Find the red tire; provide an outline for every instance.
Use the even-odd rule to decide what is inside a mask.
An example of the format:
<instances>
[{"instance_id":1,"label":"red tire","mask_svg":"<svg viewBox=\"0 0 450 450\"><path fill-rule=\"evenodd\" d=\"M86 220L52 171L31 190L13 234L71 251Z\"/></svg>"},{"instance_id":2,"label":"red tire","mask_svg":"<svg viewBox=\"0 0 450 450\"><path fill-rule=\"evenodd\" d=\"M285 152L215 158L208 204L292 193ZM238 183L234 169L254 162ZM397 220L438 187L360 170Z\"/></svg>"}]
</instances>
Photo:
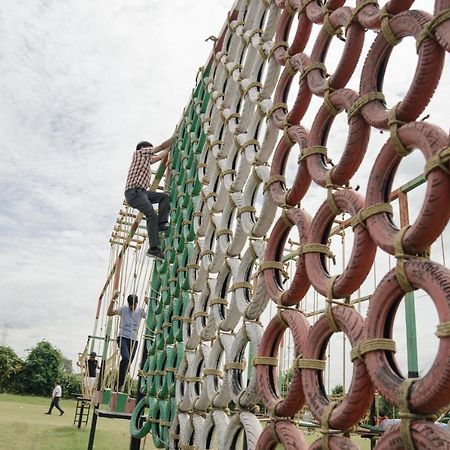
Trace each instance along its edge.
<instances>
[{"instance_id":1,"label":"red tire","mask_svg":"<svg viewBox=\"0 0 450 450\"><path fill-rule=\"evenodd\" d=\"M309 39L312 27L312 23L307 18L306 14L300 14L298 21L297 29L292 43L289 47L284 55L281 51L276 52L276 57L279 64L284 65L284 56L295 55L303 51ZM289 38L289 35L293 20L295 16L292 12L298 10L298 1L294 0L289 1L290 9L286 9L286 0L276 0L275 2L279 8L285 8L278 22L275 38L275 42L287 42Z\"/></svg>"},{"instance_id":2,"label":"red tire","mask_svg":"<svg viewBox=\"0 0 450 450\"><path fill-rule=\"evenodd\" d=\"M287 205L292 206L297 206L306 193L311 183L311 178L306 166L306 161L301 161L298 165L295 179L292 188L286 189L284 181L276 181L270 184L269 189L272 200L280 207ZM289 154L293 147L289 146L283 137L279 143L273 157L270 174L270 178L278 176L283 176L285 172ZM300 147L300 152L307 147L308 136L307 131L299 125L288 129L289 138Z\"/></svg>"},{"instance_id":3,"label":"red tire","mask_svg":"<svg viewBox=\"0 0 450 450\"><path fill-rule=\"evenodd\" d=\"M306 271L304 255L299 255L297 259L296 271L292 282L286 291L283 289L280 270L275 268L268 268L264 270L264 279L267 292L271 299L275 302L285 306L289 306L298 304L306 294L310 286L310 283ZM297 208L285 210L287 221L280 218L274 227L270 236L265 253L264 261L281 261L283 256L286 241L291 227L286 222L288 221L297 226L299 234L299 239L301 244L305 244L310 230L311 218L304 210Z\"/></svg>"},{"instance_id":4,"label":"red tire","mask_svg":"<svg viewBox=\"0 0 450 450\"><path fill-rule=\"evenodd\" d=\"M312 22L316 24L322 24L325 16L325 11L332 11L342 6L345 2L345 0L327 0L323 6L319 2L313 1L307 4L306 8L306 12L308 19Z\"/></svg>"},{"instance_id":5,"label":"red tire","mask_svg":"<svg viewBox=\"0 0 450 450\"><path fill-rule=\"evenodd\" d=\"M381 26L381 19L380 10L378 5L368 3L361 9L357 15L357 19L364 28L378 31ZM395 15L403 11L408 10L415 0L391 0L386 2L385 6L387 13L391 15ZM358 7L364 0L357 0L356 5Z\"/></svg>"},{"instance_id":6,"label":"red tire","mask_svg":"<svg viewBox=\"0 0 450 450\"><path fill-rule=\"evenodd\" d=\"M327 184L327 176L329 176L331 183L337 185L345 185L357 171L365 155L370 135L370 127L359 114L355 114L349 120L349 129L348 138L342 155L338 163L333 167L329 169L322 154L314 153L306 156L306 159L309 172L314 181L321 186L325 187ZM335 117L324 103L319 110L314 120L311 130L309 140L309 146L326 146L329 133ZM353 91L348 89L342 89L330 95L329 99L332 105L339 110L349 108L357 98L357 94Z\"/></svg>"},{"instance_id":7,"label":"red tire","mask_svg":"<svg viewBox=\"0 0 450 450\"><path fill-rule=\"evenodd\" d=\"M405 234L402 241L404 252L414 254L427 250L443 231L450 217L450 203L447 196L450 191L450 178L443 170L437 169L429 172L425 199L418 217ZM402 157L395 151L391 138L382 148L374 164L368 183L365 205L367 207L380 203L388 202L395 174ZM403 125L397 132L401 141L407 148L419 148L428 162L440 149L448 146L448 136L438 127L421 122ZM372 238L380 248L391 254L395 253L394 245L399 230L393 223L391 213L382 212L368 218L366 223Z\"/></svg>"},{"instance_id":8,"label":"red tire","mask_svg":"<svg viewBox=\"0 0 450 450\"><path fill-rule=\"evenodd\" d=\"M256 375L260 390L261 396L266 406L270 410L274 410L274 414L280 417L291 417L295 415L303 405L305 398L302 386L301 373L301 369L295 368L293 374L290 386L285 398L283 400L278 390L277 373L277 366L264 364L256 364ZM282 340L284 332L288 326L292 334L296 355L302 354L304 349L309 328L309 324L304 315L297 310L292 309L290 310L285 310L280 313L282 320L277 316L273 318L265 330L259 346L258 357L272 357L276 358L278 355L278 349Z\"/></svg>"},{"instance_id":9,"label":"red tire","mask_svg":"<svg viewBox=\"0 0 450 450\"><path fill-rule=\"evenodd\" d=\"M276 422L271 426L270 424L266 425L257 442L255 450L275 450L278 444L282 444L283 448L287 450L304 450L308 449L308 445L303 434L296 425L288 421L281 420Z\"/></svg>"},{"instance_id":10,"label":"red tire","mask_svg":"<svg viewBox=\"0 0 450 450\"><path fill-rule=\"evenodd\" d=\"M376 246L365 227L359 225L354 228L354 239L352 252L345 271L335 280L332 294L333 298L344 298L349 296L360 287L370 270L376 253ZM326 268L325 256L321 253L312 252L305 254L306 269L309 280L314 287L320 294L327 296L327 291L330 280L330 276ZM312 222L308 244L327 244L329 233L335 216L327 201L322 204ZM334 193L333 197L338 208L354 217L362 208L364 201L362 197L352 190L342 190Z\"/></svg>"},{"instance_id":11,"label":"red tire","mask_svg":"<svg viewBox=\"0 0 450 450\"><path fill-rule=\"evenodd\" d=\"M433 364L428 372L414 382L409 391L409 406L413 413L422 414L433 414L450 402L450 337L440 337L438 351ZM398 307L405 292L401 288L396 277L396 272L394 268L380 282L370 300L368 313L365 326L367 339L392 338L394 318ZM450 271L440 264L424 259L413 258L405 261L404 265L407 278L415 289L421 288L429 294L436 307L441 324L450 321ZM374 350L365 354L366 365L373 382L381 394L390 404L398 406L398 395L400 386L404 379L399 370L392 352L384 350Z\"/></svg>"},{"instance_id":12,"label":"red tire","mask_svg":"<svg viewBox=\"0 0 450 450\"><path fill-rule=\"evenodd\" d=\"M308 85L311 91L316 95L323 96L326 81L332 89L340 89L345 87L352 75L360 57L364 41L365 32L363 27L356 21L352 21L347 30L346 35L345 46L335 71L330 78L326 78L322 70L318 69L311 70L307 75ZM311 64L324 63L333 37L325 27L322 27L315 41L311 56ZM332 12L329 17L329 23L334 28L346 26L351 16L352 8L346 7L341 7Z\"/></svg>"},{"instance_id":13,"label":"red tire","mask_svg":"<svg viewBox=\"0 0 450 450\"><path fill-rule=\"evenodd\" d=\"M436 41L448 52L450 52L450 21L446 20L446 21L436 27L435 34ZM449 9L450 9L450 0L436 0L435 3L434 12L435 16Z\"/></svg>"},{"instance_id":14,"label":"red tire","mask_svg":"<svg viewBox=\"0 0 450 450\"><path fill-rule=\"evenodd\" d=\"M438 84L443 68L445 52L436 41L430 38L425 38L418 52L418 63L412 83L403 99L398 105L396 111L397 119L404 122L410 122L416 120L428 104ZM388 62L392 48L382 33L379 33L369 51L362 70L360 89L360 96L381 90L385 68ZM389 19L389 25L395 37L400 39L407 36L412 36L416 39L426 23L431 19L430 15L422 11L405 11ZM370 125L379 129L388 129L388 112L381 100L373 100L361 107L361 112L365 119Z\"/></svg>"},{"instance_id":15,"label":"red tire","mask_svg":"<svg viewBox=\"0 0 450 450\"><path fill-rule=\"evenodd\" d=\"M276 109L271 116L276 127L282 130L287 125L296 125L300 122L307 110L311 100L312 94L309 88L306 78L301 78L299 82L299 88L296 99L291 111L287 111L281 108ZM285 68L279 80L275 91L273 103L278 104L286 103L293 79L296 73L302 71L309 63L309 58L303 54L299 54L290 58L290 64L295 73L293 75L288 68Z\"/></svg>"},{"instance_id":16,"label":"red tire","mask_svg":"<svg viewBox=\"0 0 450 450\"><path fill-rule=\"evenodd\" d=\"M349 438L342 436L330 435L328 442L328 446L329 450L360 450L360 447L353 443ZM309 450L322 450L324 449L322 437L313 443L309 448Z\"/></svg>"},{"instance_id":17,"label":"red tire","mask_svg":"<svg viewBox=\"0 0 450 450\"><path fill-rule=\"evenodd\" d=\"M332 412L329 421L330 428L341 430L348 430L364 416L372 403L375 390L365 366L364 360L359 359L354 360L352 381L348 391L343 400ZM321 422L325 409L331 403L326 395L322 371L314 369L302 369L302 377L303 389L309 408L317 420ZM331 310L336 323L341 331L349 338L352 348L360 343L364 337L364 321L358 312L351 307L336 305ZM322 315L318 321L310 328L304 354L304 359L324 360L326 356L325 352L329 340L333 333L326 316Z\"/></svg>"},{"instance_id":18,"label":"red tire","mask_svg":"<svg viewBox=\"0 0 450 450\"><path fill-rule=\"evenodd\" d=\"M431 422L425 421L413 421L411 427L411 436L416 450L441 450L449 448L450 434L447 429L445 429ZM376 446L376 450L402 450L407 448L401 437L400 424L392 427L382 435Z\"/></svg>"}]
</instances>

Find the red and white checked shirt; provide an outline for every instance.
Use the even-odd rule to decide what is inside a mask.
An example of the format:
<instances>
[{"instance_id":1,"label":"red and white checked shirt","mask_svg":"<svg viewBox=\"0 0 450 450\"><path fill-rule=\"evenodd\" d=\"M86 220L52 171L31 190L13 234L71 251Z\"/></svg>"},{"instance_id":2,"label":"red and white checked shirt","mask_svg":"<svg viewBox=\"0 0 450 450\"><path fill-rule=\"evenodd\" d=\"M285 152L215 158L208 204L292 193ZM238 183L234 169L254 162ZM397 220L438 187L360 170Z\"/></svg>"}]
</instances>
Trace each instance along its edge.
<instances>
[{"instance_id":1,"label":"red and white checked shirt","mask_svg":"<svg viewBox=\"0 0 450 450\"><path fill-rule=\"evenodd\" d=\"M131 164L129 169L126 183L125 190L136 187L147 189L150 185L151 175L151 162L150 160L152 156L153 147L144 147L134 152Z\"/></svg>"}]
</instances>

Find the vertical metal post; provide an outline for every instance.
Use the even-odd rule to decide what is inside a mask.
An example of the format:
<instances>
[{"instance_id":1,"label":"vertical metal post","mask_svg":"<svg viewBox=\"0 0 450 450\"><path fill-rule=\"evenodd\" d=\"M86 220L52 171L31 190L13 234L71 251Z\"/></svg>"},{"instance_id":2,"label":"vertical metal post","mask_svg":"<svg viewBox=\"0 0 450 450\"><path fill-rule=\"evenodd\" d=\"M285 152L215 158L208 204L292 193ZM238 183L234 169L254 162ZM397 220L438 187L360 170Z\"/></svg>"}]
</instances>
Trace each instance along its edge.
<instances>
[{"instance_id":1,"label":"vertical metal post","mask_svg":"<svg viewBox=\"0 0 450 450\"><path fill-rule=\"evenodd\" d=\"M415 311L414 292L408 292L405 296L405 316L406 326L407 348L408 378L418 378L418 365L417 342L416 324ZM409 226L409 215L407 194L404 192L399 192L398 196L400 212L400 221L401 227Z\"/></svg>"},{"instance_id":2,"label":"vertical metal post","mask_svg":"<svg viewBox=\"0 0 450 450\"><path fill-rule=\"evenodd\" d=\"M98 408L99 407L95 407L94 410L94 414L92 415L92 419L89 437L89 440L87 450L92 450L94 442L96 429L97 419L98 415L97 417L96 411Z\"/></svg>"},{"instance_id":3,"label":"vertical metal post","mask_svg":"<svg viewBox=\"0 0 450 450\"><path fill-rule=\"evenodd\" d=\"M79 412L78 425L78 429L82 428L81 427L82 420L84 411L84 400L81 400L81 405ZM79 398L77 402L79 402L80 401ZM77 410L78 408L78 403L77 405Z\"/></svg>"},{"instance_id":4,"label":"vertical metal post","mask_svg":"<svg viewBox=\"0 0 450 450\"><path fill-rule=\"evenodd\" d=\"M253 366L253 359L254 353L253 346L252 342L249 342L248 347L248 354L247 373L247 383L249 383L251 378Z\"/></svg>"}]
</instances>

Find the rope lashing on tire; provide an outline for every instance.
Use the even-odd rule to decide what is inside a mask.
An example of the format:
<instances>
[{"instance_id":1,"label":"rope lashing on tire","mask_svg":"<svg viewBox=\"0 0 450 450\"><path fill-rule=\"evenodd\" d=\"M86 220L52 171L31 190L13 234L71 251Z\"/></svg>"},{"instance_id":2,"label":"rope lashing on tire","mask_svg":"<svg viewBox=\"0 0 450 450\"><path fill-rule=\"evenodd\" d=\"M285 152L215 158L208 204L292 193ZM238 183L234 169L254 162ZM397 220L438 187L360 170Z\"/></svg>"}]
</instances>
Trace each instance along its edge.
<instances>
[{"instance_id":1,"label":"rope lashing on tire","mask_svg":"<svg viewBox=\"0 0 450 450\"><path fill-rule=\"evenodd\" d=\"M331 174L332 170L331 170L326 173L325 177L325 181L327 190L327 202L328 206L334 215L337 216L342 213L342 210L339 208L333 195L333 190L335 186L332 182L331 178Z\"/></svg>"},{"instance_id":2,"label":"rope lashing on tire","mask_svg":"<svg viewBox=\"0 0 450 450\"><path fill-rule=\"evenodd\" d=\"M241 281L243 282L237 282L232 285L228 290L228 292L232 292L238 289L242 288L246 289L253 290L253 284L249 282L245 281Z\"/></svg>"},{"instance_id":3,"label":"rope lashing on tire","mask_svg":"<svg viewBox=\"0 0 450 450\"><path fill-rule=\"evenodd\" d=\"M401 437L406 450L417 450L411 434L411 424L413 420L436 420L436 414L428 415L424 415L412 413L409 406L409 392L413 383L418 380L413 378L408 378L402 382L399 388L397 399L399 408L399 417L401 418L400 431Z\"/></svg>"},{"instance_id":4,"label":"rope lashing on tire","mask_svg":"<svg viewBox=\"0 0 450 450\"><path fill-rule=\"evenodd\" d=\"M298 69L296 69L292 66L291 59L292 57L289 55L288 54L285 58L284 64L285 68L288 72L291 77L294 77L298 71Z\"/></svg>"},{"instance_id":5,"label":"rope lashing on tire","mask_svg":"<svg viewBox=\"0 0 450 450\"><path fill-rule=\"evenodd\" d=\"M305 12L306 7L315 0L300 0L298 11L298 16Z\"/></svg>"},{"instance_id":6,"label":"rope lashing on tire","mask_svg":"<svg viewBox=\"0 0 450 450\"><path fill-rule=\"evenodd\" d=\"M448 175L450 175L450 168L445 165L450 162L450 147L446 147L441 150L434 156L428 160L425 166L424 172L424 176L427 180L429 173L434 170L439 169L443 171Z\"/></svg>"},{"instance_id":7,"label":"rope lashing on tire","mask_svg":"<svg viewBox=\"0 0 450 450\"><path fill-rule=\"evenodd\" d=\"M291 126L290 124L286 123L283 128L283 137L285 142L288 147L288 148L292 148L295 144L295 142L290 138L289 134L289 130ZM287 121L287 117L286 115L285 121Z\"/></svg>"},{"instance_id":8,"label":"rope lashing on tire","mask_svg":"<svg viewBox=\"0 0 450 450\"><path fill-rule=\"evenodd\" d=\"M263 365L278 366L278 359L277 357L263 356L257 356L253 358L253 364L254 366L259 365Z\"/></svg>"},{"instance_id":9,"label":"rope lashing on tire","mask_svg":"<svg viewBox=\"0 0 450 450\"><path fill-rule=\"evenodd\" d=\"M259 89L259 90L262 89L263 84L258 81L254 81L250 83L243 89L240 85L240 90L241 94L243 97L247 96L250 90L255 87ZM258 30L253 30L256 31Z\"/></svg>"},{"instance_id":10,"label":"rope lashing on tire","mask_svg":"<svg viewBox=\"0 0 450 450\"><path fill-rule=\"evenodd\" d=\"M330 450L329 444L329 440L330 434L335 434L337 433L330 430L329 422L331 415L333 411L339 404L338 402L330 402L324 409L322 417L320 418L321 426L320 432L322 433L322 450Z\"/></svg>"},{"instance_id":11,"label":"rope lashing on tire","mask_svg":"<svg viewBox=\"0 0 450 450\"><path fill-rule=\"evenodd\" d=\"M279 270L281 272L285 279L289 279L289 275L285 268L285 264L281 262L277 261L265 261L260 264L259 269L260 272L263 272L264 270L273 269Z\"/></svg>"},{"instance_id":12,"label":"rope lashing on tire","mask_svg":"<svg viewBox=\"0 0 450 450\"><path fill-rule=\"evenodd\" d=\"M416 50L419 51L419 49L426 38L430 38L434 40L436 39L435 34L437 28L444 23L450 19L450 8L442 11L432 18L429 22L425 24L421 31L418 35L416 39Z\"/></svg>"},{"instance_id":13,"label":"rope lashing on tire","mask_svg":"<svg viewBox=\"0 0 450 450\"><path fill-rule=\"evenodd\" d=\"M403 157L407 156L411 153L412 149L407 149L402 142L399 137L398 132L398 128L405 124L405 122L401 121L396 118L396 110L399 104L390 109L388 113L388 124L390 131L390 138L394 147L395 151L397 152L399 156Z\"/></svg>"},{"instance_id":14,"label":"rope lashing on tire","mask_svg":"<svg viewBox=\"0 0 450 450\"><path fill-rule=\"evenodd\" d=\"M418 256L414 255L405 254L403 248L402 242L405 234L410 227L409 225L402 228L398 233L395 239L394 245L395 253L394 255L397 260L397 264L395 269L396 273L397 280L402 290L406 292L410 292L415 290L409 281L406 273L404 263L406 259L413 258L421 258L428 259L428 251Z\"/></svg>"},{"instance_id":15,"label":"rope lashing on tire","mask_svg":"<svg viewBox=\"0 0 450 450\"><path fill-rule=\"evenodd\" d=\"M333 11L324 6L323 9L324 13L323 27L326 31L331 37L335 36L339 38L340 39L342 39L343 35L343 33L342 26L334 27L331 23L329 16Z\"/></svg>"},{"instance_id":16,"label":"rope lashing on tire","mask_svg":"<svg viewBox=\"0 0 450 450\"><path fill-rule=\"evenodd\" d=\"M273 183L280 182L284 184L286 183L286 179L284 175L272 175L269 180L266 182L264 184L263 192L266 192Z\"/></svg>"},{"instance_id":17,"label":"rope lashing on tire","mask_svg":"<svg viewBox=\"0 0 450 450\"><path fill-rule=\"evenodd\" d=\"M286 209L284 207L282 213L280 217L281 219L284 223L289 229L293 227L296 224L290 220L286 213ZM291 207L288 204L289 208Z\"/></svg>"},{"instance_id":18,"label":"rope lashing on tire","mask_svg":"<svg viewBox=\"0 0 450 450\"><path fill-rule=\"evenodd\" d=\"M205 368L203 371L204 376L211 376L209 375L220 377L218 378L223 378L223 371L219 369Z\"/></svg>"},{"instance_id":19,"label":"rope lashing on tire","mask_svg":"<svg viewBox=\"0 0 450 450\"><path fill-rule=\"evenodd\" d=\"M246 362L245 361L243 362L230 362L225 364L224 367L225 370L241 370L241 371L245 370L246 366Z\"/></svg>"},{"instance_id":20,"label":"rope lashing on tire","mask_svg":"<svg viewBox=\"0 0 450 450\"><path fill-rule=\"evenodd\" d=\"M268 54L267 59L271 59L275 52L280 48L284 48L285 52L289 48L289 44L285 41L279 41L281 42L277 42L273 45Z\"/></svg>"},{"instance_id":21,"label":"rope lashing on tire","mask_svg":"<svg viewBox=\"0 0 450 450\"><path fill-rule=\"evenodd\" d=\"M352 362L356 359L363 359L364 355L367 353L379 350L388 351L395 353L396 351L396 343L394 340L386 338L380 338L378 339L374 339L364 340L359 343L353 347L350 353L350 357Z\"/></svg>"},{"instance_id":22,"label":"rope lashing on tire","mask_svg":"<svg viewBox=\"0 0 450 450\"><path fill-rule=\"evenodd\" d=\"M326 160L328 160L327 153L327 147L320 145L315 145L317 146L312 146L304 148L301 152L298 158L298 163L299 163L304 159L311 155L316 154L320 154L324 155Z\"/></svg>"},{"instance_id":23,"label":"rope lashing on tire","mask_svg":"<svg viewBox=\"0 0 450 450\"><path fill-rule=\"evenodd\" d=\"M367 229L367 227L365 223L368 218L378 214L383 213L393 214L393 209L391 203L378 203L380 204L375 204L368 207L359 211L356 216L352 218L351 226L353 230L359 225L360 225Z\"/></svg>"},{"instance_id":24,"label":"rope lashing on tire","mask_svg":"<svg viewBox=\"0 0 450 450\"><path fill-rule=\"evenodd\" d=\"M368 93L361 96L348 108L347 112L348 120L350 120L355 114L359 112L361 108L370 102L377 100L381 101L381 102L385 103L385 98L384 94L380 91L374 91Z\"/></svg>"},{"instance_id":25,"label":"rope lashing on tire","mask_svg":"<svg viewBox=\"0 0 450 450\"><path fill-rule=\"evenodd\" d=\"M326 79L324 83L323 91L324 97L324 104L326 107L330 115L334 117L340 113L341 109L336 108L331 101L330 96L335 90L334 88L329 85L329 79Z\"/></svg>"},{"instance_id":26,"label":"rope lashing on tire","mask_svg":"<svg viewBox=\"0 0 450 450\"><path fill-rule=\"evenodd\" d=\"M221 298L215 298L211 300L210 303L211 306L216 305L221 305L228 306L229 303L228 300Z\"/></svg>"},{"instance_id":27,"label":"rope lashing on tire","mask_svg":"<svg viewBox=\"0 0 450 450\"><path fill-rule=\"evenodd\" d=\"M293 366L293 368L304 369L309 369L323 371L326 369L326 362L325 360L313 359L305 359L301 356L300 356L295 359Z\"/></svg>"},{"instance_id":28,"label":"rope lashing on tire","mask_svg":"<svg viewBox=\"0 0 450 450\"><path fill-rule=\"evenodd\" d=\"M205 311L198 311L194 313L193 318L194 320L200 317L209 317L209 313Z\"/></svg>"},{"instance_id":29,"label":"rope lashing on tire","mask_svg":"<svg viewBox=\"0 0 450 450\"><path fill-rule=\"evenodd\" d=\"M236 212L237 217L241 216L242 214L247 212L254 213L256 212L256 208L255 207L251 205L247 205L240 208L238 208L237 213Z\"/></svg>"},{"instance_id":30,"label":"rope lashing on tire","mask_svg":"<svg viewBox=\"0 0 450 450\"><path fill-rule=\"evenodd\" d=\"M233 236L233 231L230 229L220 229L216 234L216 238L218 238L223 235Z\"/></svg>"},{"instance_id":31,"label":"rope lashing on tire","mask_svg":"<svg viewBox=\"0 0 450 450\"><path fill-rule=\"evenodd\" d=\"M260 148L260 143L259 141L255 139L251 139L251 140L245 142L241 147L241 153L245 151L246 148L252 145L254 145L258 151Z\"/></svg>"},{"instance_id":32,"label":"rope lashing on tire","mask_svg":"<svg viewBox=\"0 0 450 450\"><path fill-rule=\"evenodd\" d=\"M381 31L388 44L393 47L400 43L402 39L398 39L394 34L390 26L389 21L392 16L387 10L387 5L380 9Z\"/></svg>"},{"instance_id":33,"label":"rope lashing on tire","mask_svg":"<svg viewBox=\"0 0 450 450\"><path fill-rule=\"evenodd\" d=\"M300 246L300 250L302 254L311 253L322 253L326 255L328 257L333 260L333 261L335 265L335 254L333 253L328 245L322 244L313 243L311 244L303 244Z\"/></svg>"},{"instance_id":34,"label":"rope lashing on tire","mask_svg":"<svg viewBox=\"0 0 450 450\"><path fill-rule=\"evenodd\" d=\"M347 31L350 25L357 19L357 15L367 6L372 4L378 7L378 0L363 0L353 8L348 19L347 23L345 27L345 36L347 33Z\"/></svg>"},{"instance_id":35,"label":"rope lashing on tire","mask_svg":"<svg viewBox=\"0 0 450 450\"><path fill-rule=\"evenodd\" d=\"M270 109L267 114L268 117L272 116L274 112L280 109L284 111L285 114L287 114L288 110L288 105L285 103L275 103Z\"/></svg>"},{"instance_id":36,"label":"rope lashing on tire","mask_svg":"<svg viewBox=\"0 0 450 450\"><path fill-rule=\"evenodd\" d=\"M290 3L290 0L285 0L284 5L284 9L289 15L294 16L296 14L297 10L292 7Z\"/></svg>"},{"instance_id":37,"label":"rope lashing on tire","mask_svg":"<svg viewBox=\"0 0 450 450\"><path fill-rule=\"evenodd\" d=\"M441 338L450 337L450 322L444 322L437 325L437 330L435 334L438 338Z\"/></svg>"},{"instance_id":38,"label":"rope lashing on tire","mask_svg":"<svg viewBox=\"0 0 450 450\"><path fill-rule=\"evenodd\" d=\"M327 70L324 64L320 62L314 62L316 63L311 63L306 66L301 72L300 77L300 81L301 81L305 78L306 78L309 73L314 70L320 70L323 76L326 77L327 75Z\"/></svg>"}]
</instances>

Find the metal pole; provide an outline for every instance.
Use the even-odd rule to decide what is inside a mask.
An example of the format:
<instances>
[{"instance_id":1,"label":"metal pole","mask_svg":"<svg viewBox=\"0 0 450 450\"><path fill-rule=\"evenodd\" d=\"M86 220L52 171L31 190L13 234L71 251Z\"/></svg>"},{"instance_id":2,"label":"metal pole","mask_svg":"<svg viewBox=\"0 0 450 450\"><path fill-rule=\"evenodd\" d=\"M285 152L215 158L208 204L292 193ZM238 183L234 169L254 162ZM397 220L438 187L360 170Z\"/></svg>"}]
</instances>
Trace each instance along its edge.
<instances>
[{"instance_id":1,"label":"metal pole","mask_svg":"<svg viewBox=\"0 0 450 450\"><path fill-rule=\"evenodd\" d=\"M98 417L96 413L95 414L97 408L99 407L95 407L93 416L92 417L91 427L90 429L89 440L87 450L92 450L94 442L96 429L97 419Z\"/></svg>"},{"instance_id":2,"label":"metal pole","mask_svg":"<svg viewBox=\"0 0 450 450\"><path fill-rule=\"evenodd\" d=\"M408 377L411 378L418 378L418 364L417 343L416 322L415 311L414 292L408 292L405 296L405 315L406 327L407 349ZM401 227L409 226L409 215L407 194L404 192L400 192L398 196L400 212L400 221Z\"/></svg>"}]
</instances>

